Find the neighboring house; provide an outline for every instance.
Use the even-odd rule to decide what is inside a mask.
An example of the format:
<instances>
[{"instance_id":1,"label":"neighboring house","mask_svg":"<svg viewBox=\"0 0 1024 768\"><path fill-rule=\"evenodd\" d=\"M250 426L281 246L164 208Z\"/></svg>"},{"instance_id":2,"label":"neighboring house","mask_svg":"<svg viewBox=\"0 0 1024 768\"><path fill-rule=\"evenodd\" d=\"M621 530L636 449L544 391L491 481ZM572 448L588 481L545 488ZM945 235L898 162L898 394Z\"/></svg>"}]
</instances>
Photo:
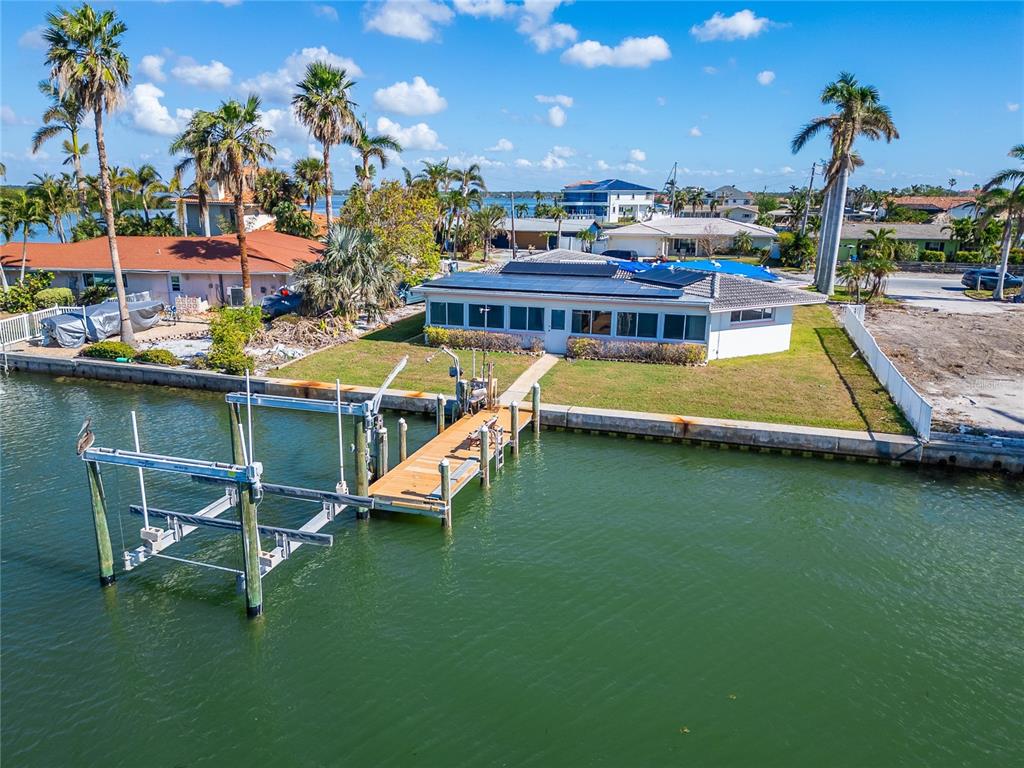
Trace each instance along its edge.
<instances>
[{"instance_id":1,"label":"neighboring house","mask_svg":"<svg viewBox=\"0 0 1024 768\"><path fill-rule=\"evenodd\" d=\"M708 245L712 246L713 253L733 252L736 237L743 231L751 235L754 248L774 247L778 235L773 229L749 223L743 223L724 218L670 218L666 217L609 230L594 250L601 251L610 249L633 250L642 258L665 258L675 256L693 256L708 255Z\"/></svg>"},{"instance_id":2,"label":"neighboring house","mask_svg":"<svg viewBox=\"0 0 1024 768\"><path fill-rule=\"evenodd\" d=\"M754 223L759 213L757 206L737 204L724 204L713 207L706 205L693 206L687 205L678 209L675 215L679 218L726 218L734 221Z\"/></svg>"},{"instance_id":3,"label":"neighboring house","mask_svg":"<svg viewBox=\"0 0 1024 768\"><path fill-rule=\"evenodd\" d=\"M517 249L533 249L546 251L552 248L565 247L574 250L582 250L582 243L579 239L580 232L590 230L596 234L599 230L595 220L578 218L563 219L561 223L562 242L558 244L554 243L560 224L552 219L525 217L516 217L514 223ZM494 246L500 248L509 248L513 224L511 217L506 217L502 223L503 231L491 241Z\"/></svg>"},{"instance_id":4,"label":"neighboring house","mask_svg":"<svg viewBox=\"0 0 1024 768\"><path fill-rule=\"evenodd\" d=\"M242 304L241 278L237 240L232 234L209 238L137 237L118 237L119 253L126 290L133 293L149 291L152 298L173 305L179 296L195 297L206 301L212 306ZM73 243L28 243L27 265L30 270L54 272L54 287L68 287L76 294L93 285L113 285L108 242L104 237ZM285 285L297 262L317 260L322 246L318 242L270 231L257 231L247 235L247 248L253 295L255 302ZM0 248L0 262L11 282L17 279L21 263L21 243L9 243Z\"/></svg>"},{"instance_id":5,"label":"neighboring house","mask_svg":"<svg viewBox=\"0 0 1024 768\"><path fill-rule=\"evenodd\" d=\"M754 197L751 193L742 191L731 185L725 185L705 194L704 202L706 206L713 199L717 200L720 205L754 205Z\"/></svg>"},{"instance_id":6,"label":"neighboring house","mask_svg":"<svg viewBox=\"0 0 1024 768\"><path fill-rule=\"evenodd\" d=\"M601 181L585 181L563 186L561 204L571 217L595 219L600 222L616 223L621 219L641 220L654 206L655 189L617 179L609 179Z\"/></svg>"},{"instance_id":7,"label":"neighboring house","mask_svg":"<svg viewBox=\"0 0 1024 768\"><path fill-rule=\"evenodd\" d=\"M893 204L900 207L924 212L933 217L945 214L952 218L963 218L969 216L974 216L976 196L972 195L962 196L905 196L892 198Z\"/></svg>"},{"instance_id":8,"label":"neighboring house","mask_svg":"<svg viewBox=\"0 0 1024 768\"><path fill-rule=\"evenodd\" d=\"M587 337L606 340L705 344L709 360L786 351L790 346L793 306L824 302L825 296L743 277L663 266L635 273L625 270L617 260L601 260L594 255L561 251L510 262L496 271L459 272L419 286L428 300L428 325L516 334L524 337L524 345L539 337L548 352L564 354L570 337Z\"/></svg>"},{"instance_id":9,"label":"neighboring house","mask_svg":"<svg viewBox=\"0 0 1024 768\"><path fill-rule=\"evenodd\" d=\"M211 236L221 235L226 231L219 225L222 221L228 225L228 231L237 231L237 225L233 197L226 185L212 182L207 200ZM243 194L243 206L246 231L253 231L273 221L274 217L263 213L254 201L251 184L247 181ZM198 197L184 197L188 235L204 235L204 227L199 207Z\"/></svg>"},{"instance_id":10,"label":"neighboring house","mask_svg":"<svg viewBox=\"0 0 1024 768\"><path fill-rule=\"evenodd\" d=\"M894 231L892 238L898 241L909 242L915 245L919 253L926 250L943 252L950 261L958 249L958 241L951 239L951 232L941 223L918 224L914 223L887 223L883 221L858 223L852 222L843 222L840 240L840 259L848 259L853 252L859 252L862 242L873 238L868 232L883 229Z\"/></svg>"}]
</instances>

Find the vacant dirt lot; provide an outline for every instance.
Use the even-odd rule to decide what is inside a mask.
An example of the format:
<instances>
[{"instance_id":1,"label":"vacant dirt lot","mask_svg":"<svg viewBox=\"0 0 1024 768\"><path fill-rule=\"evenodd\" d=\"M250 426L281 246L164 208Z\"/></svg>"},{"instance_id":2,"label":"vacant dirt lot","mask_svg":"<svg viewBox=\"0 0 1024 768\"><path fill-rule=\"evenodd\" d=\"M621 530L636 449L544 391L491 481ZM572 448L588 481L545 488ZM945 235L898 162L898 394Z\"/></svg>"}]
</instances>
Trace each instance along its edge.
<instances>
[{"instance_id":1,"label":"vacant dirt lot","mask_svg":"<svg viewBox=\"0 0 1024 768\"><path fill-rule=\"evenodd\" d=\"M971 315L904 306L869 307L867 314L867 326L881 346L908 379L933 405L933 420L936 428L949 431L961 425L978 428L991 433L1024 434L1024 311L1001 312L997 314Z\"/></svg>"}]
</instances>

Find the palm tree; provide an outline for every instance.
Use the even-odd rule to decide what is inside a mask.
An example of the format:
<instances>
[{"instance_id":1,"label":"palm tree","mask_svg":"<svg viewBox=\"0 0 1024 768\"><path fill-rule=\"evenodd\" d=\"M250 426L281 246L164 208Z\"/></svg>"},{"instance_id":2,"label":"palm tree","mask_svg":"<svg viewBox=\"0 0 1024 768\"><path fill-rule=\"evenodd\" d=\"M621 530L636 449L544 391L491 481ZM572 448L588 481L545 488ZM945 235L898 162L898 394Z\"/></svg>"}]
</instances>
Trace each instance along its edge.
<instances>
[{"instance_id":1,"label":"palm tree","mask_svg":"<svg viewBox=\"0 0 1024 768\"><path fill-rule=\"evenodd\" d=\"M691 206L691 212L695 215L697 207L703 205L703 201L706 193L704 189L700 187L696 187L689 190L688 195L688 202Z\"/></svg>"},{"instance_id":2,"label":"palm tree","mask_svg":"<svg viewBox=\"0 0 1024 768\"><path fill-rule=\"evenodd\" d=\"M453 211L456 217L456 240L460 239L465 217L471 205L475 203L479 204L486 189L479 164L473 163L462 169L452 169L451 174L451 180L459 183L459 195L454 197Z\"/></svg>"},{"instance_id":3,"label":"palm tree","mask_svg":"<svg viewBox=\"0 0 1024 768\"><path fill-rule=\"evenodd\" d=\"M854 302L859 304L861 300L861 292L863 284L869 273L867 266L865 261L851 259L842 263L839 267L838 272L838 276L843 280L848 292L853 298Z\"/></svg>"},{"instance_id":4,"label":"palm tree","mask_svg":"<svg viewBox=\"0 0 1024 768\"><path fill-rule=\"evenodd\" d=\"M268 161L273 157L274 149L267 141L272 131L260 124L260 98L252 93L244 104L234 100L224 102L210 117L209 143L210 151L210 170L213 177L224 180L232 189L244 301L247 306L252 304L252 295L247 253L246 230L244 218L244 193L247 179L260 161Z\"/></svg>"},{"instance_id":5,"label":"palm tree","mask_svg":"<svg viewBox=\"0 0 1024 768\"><path fill-rule=\"evenodd\" d=\"M52 232L49 215L42 200L33 194L29 194L24 190L15 190L3 199L3 229L13 236L20 228L22 232L22 257L19 281L24 281L25 277L27 257L27 240L37 226L44 226Z\"/></svg>"},{"instance_id":6,"label":"palm tree","mask_svg":"<svg viewBox=\"0 0 1024 768\"><path fill-rule=\"evenodd\" d=\"M382 170L387 167L388 160L387 151L398 153L402 152L401 144L388 135L370 135L363 124L357 122L354 130L346 136L345 142L351 145L360 156L361 167L357 166L356 173L364 191L369 192L372 188L373 169L371 165L373 161L377 160Z\"/></svg>"},{"instance_id":7,"label":"palm tree","mask_svg":"<svg viewBox=\"0 0 1024 768\"><path fill-rule=\"evenodd\" d=\"M583 245L583 250L586 252L592 252L593 244L596 241L597 237L596 233L590 229L585 229L580 232L578 236Z\"/></svg>"},{"instance_id":8,"label":"palm tree","mask_svg":"<svg viewBox=\"0 0 1024 768\"><path fill-rule=\"evenodd\" d=\"M144 219L147 225L150 223L150 208L155 199L155 194L168 192L167 185L163 183L160 173L150 164L143 164L137 169L126 169L125 176L125 186L139 197L143 209Z\"/></svg>"},{"instance_id":9,"label":"palm tree","mask_svg":"<svg viewBox=\"0 0 1024 768\"><path fill-rule=\"evenodd\" d=\"M749 254L753 248L753 240L751 235L748 231L744 230L737 235L734 240L735 247L743 254Z\"/></svg>"},{"instance_id":10,"label":"palm tree","mask_svg":"<svg viewBox=\"0 0 1024 768\"><path fill-rule=\"evenodd\" d=\"M1024 186L1019 182L1013 189L998 187L990 189L978 198L978 204L985 208L981 220L982 224L987 227L989 222L998 221L1004 217L1000 254L999 274L992 296L994 300L1001 301L1004 296L1004 282L1009 260L1009 256L1012 245L1014 228L1020 225L1021 216L1024 215Z\"/></svg>"},{"instance_id":11,"label":"palm tree","mask_svg":"<svg viewBox=\"0 0 1024 768\"><path fill-rule=\"evenodd\" d=\"M73 92L65 92L63 96L51 81L41 81L38 85L39 92L50 99L50 105L42 115L43 125L32 135L32 153L37 152L45 142L64 133L69 135L62 143L62 148L67 156L64 163L73 165L79 212L81 216L87 216L89 212L87 201L85 179L82 171L81 158L89 152L89 145L79 141L79 131L85 116L83 107L77 100Z\"/></svg>"},{"instance_id":12,"label":"palm tree","mask_svg":"<svg viewBox=\"0 0 1024 768\"><path fill-rule=\"evenodd\" d=\"M212 178L211 169L212 162L209 137L212 124L212 113L205 111L196 111L183 132L172 141L169 150L172 155L186 154L175 166L175 173L181 175L190 168L194 171L194 181L192 186L197 196L199 215L202 224L204 237L210 238L211 232L208 199Z\"/></svg>"},{"instance_id":13,"label":"palm tree","mask_svg":"<svg viewBox=\"0 0 1024 768\"><path fill-rule=\"evenodd\" d=\"M529 208L528 204L524 203L519 203L514 206L514 211L516 218L523 218L528 217L529 212Z\"/></svg>"},{"instance_id":14,"label":"palm tree","mask_svg":"<svg viewBox=\"0 0 1024 768\"><path fill-rule=\"evenodd\" d=\"M1024 186L1024 143L1013 146L1007 155L1021 162L1021 167L1004 169L993 176L982 189L986 195L1005 184L1011 186L1006 195L990 202L1006 213L1001 254L1001 263L996 288L993 292L993 299L1002 300L1004 279L1008 264L1009 251L1012 246L1012 229L1014 220L1018 219L1018 240L1024 233L1024 210L1020 202L1021 191ZM992 215L986 206L985 217L986 222L993 220ZM979 206L975 205L976 214ZM1020 295L1024 297L1024 289Z\"/></svg>"},{"instance_id":15,"label":"palm tree","mask_svg":"<svg viewBox=\"0 0 1024 768\"><path fill-rule=\"evenodd\" d=\"M869 301L883 292L886 276L896 270L894 259L896 247L895 229L881 227L877 229L869 229L865 231L869 237L865 242L864 249L865 255L864 264L868 274L873 277L874 282L869 292Z\"/></svg>"},{"instance_id":16,"label":"palm tree","mask_svg":"<svg viewBox=\"0 0 1024 768\"><path fill-rule=\"evenodd\" d=\"M326 194L326 213L327 227L331 227L333 182L330 169L330 150L333 145L338 145L353 132L356 122L353 110L354 104L349 97L349 91L355 83L348 78L345 70L322 61L314 61L308 65L305 76L297 85L299 92L293 97L292 102L297 118L308 128L313 137L321 143L323 148L324 175Z\"/></svg>"},{"instance_id":17,"label":"palm tree","mask_svg":"<svg viewBox=\"0 0 1024 768\"><path fill-rule=\"evenodd\" d=\"M112 10L97 14L87 3L73 10L62 10L46 14L47 26L43 36L48 46L46 62L51 68L50 75L61 97L70 94L82 108L93 113L100 175L101 204L106 224L112 268L119 307L121 341L134 346L134 335L127 307L126 295L117 245L114 212L104 132L104 115L118 108L123 101L125 90L130 82L129 61L121 49L121 38L127 27Z\"/></svg>"},{"instance_id":18,"label":"palm tree","mask_svg":"<svg viewBox=\"0 0 1024 768\"><path fill-rule=\"evenodd\" d=\"M52 219L52 224L47 223L50 231L56 230L61 243L67 243L63 225L63 216L75 209L69 183L70 177L59 177L47 173L34 175L35 181L29 182L28 186L35 198L39 200L44 210Z\"/></svg>"},{"instance_id":19,"label":"palm tree","mask_svg":"<svg viewBox=\"0 0 1024 768\"><path fill-rule=\"evenodd\" d=\"M860 135L872 140L884 139L888 142L900 138L889 109L880 103L878 90L872 86L861 86L852 74L843 71L837 81L827 84L820 95L821 103L836 107L832 114L814 118L801 129L791 142L791 150L796 154L815 136L825 130L829 130L832 155L825 172L827 196L825 205L823 235L819 246L817 290L830 296L834 289L835 275L849 176L863 162L854 150L854 142Z\"/></svg>"},{"instance_id":20,"label":"palm tree","mask_svg":"<svg viewBox=\"0 0 1024 768\"><path fill-rule=\"evenodd\" d=\"M567 211L562 206L556 205L550 210L550 217L557 222L557 229L555 247L560 248L561 246L562 228L562 222L568 215Z\"/></svg>"},{"instance_id":21,"label":"palm tree","mask_svg":"<svg viewBox=\"0 0 1024 768\"><path fill-rule=\"evenodd\" d=\"M171 180L166 186L166 190L173 199L175 207L175 214L182 236L187 238L188 234L186 203L186 188L183 179L183 174L176 169Z\"/></svg>"},{"instance_id":22,"label":"palm tree","mask_svg":"<svg viewBox=\"0 0 1024 768\"><path fill-rule=\"evenodd\" d=\"M274 168L268 168L260 171L256 177L253 192L255 201L262 210L271 214L280 202L293 202L295 186L286 171Z\"/></svg>"},{"instance_id":23,"label":"palm tree","mask_svg":"<svg viewBox=\"0 0 1024 768\"><path fill-rule=\"evenodd\" d=\"M490 205L475 211L470 218L472 230L482 240L483 250L483 259L486 263L489 259L489 247L492 239L498 234L505 231L504 222L506 211L502 205Z\"/></svg>"},{"instance_id":24,"label":"palm tree","mask_svg":"<svg viewBox=\"0 0 1024 768\"><path fill-rule=\"evenodd\" d=\"M325 173L322 159L311 157L307 157L296 161L293 167L293 174L301 195L306 199L309 209L310 216L312 216L315 202L319 197L325 193L326 188L324 184Z\"/></svg>"}]
</instances>

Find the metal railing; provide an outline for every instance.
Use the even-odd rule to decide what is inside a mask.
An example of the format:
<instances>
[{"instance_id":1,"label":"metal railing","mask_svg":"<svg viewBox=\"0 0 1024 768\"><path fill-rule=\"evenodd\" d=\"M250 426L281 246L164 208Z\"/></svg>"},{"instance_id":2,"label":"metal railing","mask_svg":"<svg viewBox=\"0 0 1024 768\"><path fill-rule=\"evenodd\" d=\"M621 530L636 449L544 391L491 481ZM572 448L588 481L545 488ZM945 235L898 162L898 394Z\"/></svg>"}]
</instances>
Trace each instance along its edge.
<instances>
[{"instance_id":1,"label":"metal railing","mask_svg":"<svg viewBox=\"0 0 1024 768\"><path fill-rule=\"evenodd\" d=\"M82 314L83 307L55 306L53 307L2 319L0 319L0 348L5 348L9 345L40 338L42 334L40 320L62 314Z\"/></svg>"},{"instance_id":2,"label":"metal railing","mask_svg":"<svg viewBox=\"0 0 1024 768\"><path fill-rule=\"evenodd\" d=\"M930 439L932 416L932 406L918 393L881 349L864 324L864 305L848 305L843 308L843 326L880 382L885 388L912 426L919 437L926 442Z\"/></svg>"}]
</instances>

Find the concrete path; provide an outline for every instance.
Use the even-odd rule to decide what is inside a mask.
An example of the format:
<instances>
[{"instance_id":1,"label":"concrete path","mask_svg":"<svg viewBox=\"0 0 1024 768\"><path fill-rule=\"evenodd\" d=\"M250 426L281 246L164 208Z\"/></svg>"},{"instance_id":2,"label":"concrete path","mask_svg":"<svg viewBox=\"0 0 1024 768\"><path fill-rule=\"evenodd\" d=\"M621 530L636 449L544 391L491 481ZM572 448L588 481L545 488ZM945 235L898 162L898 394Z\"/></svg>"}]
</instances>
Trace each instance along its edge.
<instances>
[{"instance_id":1,"label":"concrete path","mask_svg":"<svg viewBox=\"0 0 1024 768\"><path fill-rule=\"evenodd\" d=\"M515 401L530 403L530 392L534 383L538 382L543 376L548 371L559 361L559 357L549 353L545 353L515 380L511 386L500 396L499 401L500 405L507 405Z\"/></svg>"}]
</instances>

